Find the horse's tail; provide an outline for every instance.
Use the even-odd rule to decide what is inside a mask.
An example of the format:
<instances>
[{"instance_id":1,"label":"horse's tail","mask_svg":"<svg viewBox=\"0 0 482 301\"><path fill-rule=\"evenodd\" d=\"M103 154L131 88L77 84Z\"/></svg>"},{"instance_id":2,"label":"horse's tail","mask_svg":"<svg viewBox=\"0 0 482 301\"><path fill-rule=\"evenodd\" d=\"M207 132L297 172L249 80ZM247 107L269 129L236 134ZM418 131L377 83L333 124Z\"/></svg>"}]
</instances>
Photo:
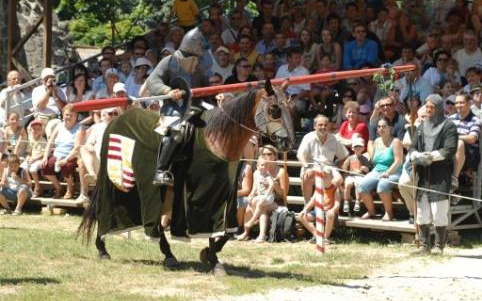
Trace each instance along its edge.
<instances>
[{"instance_id":1,"label":"horse's tail","mask_svg":"<svg viewBox=\"0 0 482 301\"><path fill-rule=\"evenodd\" d=\"M96 221L97 221L96 210L98 199L99 190L98 187L100 185L96 185L96 187L92 196L90 203L84 212L81 222L77 230L77 238L81 235L83 243L89 243L93 233L95 229Z\"/></svg>"}]
</instances>

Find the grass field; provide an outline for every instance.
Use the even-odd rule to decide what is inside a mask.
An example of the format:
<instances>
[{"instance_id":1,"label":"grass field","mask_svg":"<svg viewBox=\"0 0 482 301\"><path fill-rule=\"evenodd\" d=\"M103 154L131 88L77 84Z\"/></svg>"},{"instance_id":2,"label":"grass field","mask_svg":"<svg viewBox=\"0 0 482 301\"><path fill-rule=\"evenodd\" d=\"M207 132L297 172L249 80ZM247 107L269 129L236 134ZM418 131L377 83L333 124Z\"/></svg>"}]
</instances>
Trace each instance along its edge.
<instances>
[{"instance_id":1,"label":"grass field","mask_svg":"<svg viewBox=\"0 0 482 301\"><path fill-rule=\"evenodd\" d=\"M291 288L324 284L342 284L344 280L361 278L386 264L403 260L409 257L411 248L397 244L383 245L377 243L363 244L354 243L329 246L325 255L316 254L313 245L306 242L270 244L258 244L247 242L229 242L219 257L226 266L229 277L214 277L198 259L199 250L205 246L207 240L195 240L190 244L172 241L173 252L182 263L177 270L168 270L162 266L158 245L144 240L141 231L135 232L133 240L118 236L107 239L107 247L114 260L99 262L93 244L85 245L75 238L75 232L80 220L79 216L24 215L19 217L5 216L0 217L0 300L140 300L190 300L207 299L211 296L236 295L264 291L268 288Z\"/></svg>"}]
</instances>

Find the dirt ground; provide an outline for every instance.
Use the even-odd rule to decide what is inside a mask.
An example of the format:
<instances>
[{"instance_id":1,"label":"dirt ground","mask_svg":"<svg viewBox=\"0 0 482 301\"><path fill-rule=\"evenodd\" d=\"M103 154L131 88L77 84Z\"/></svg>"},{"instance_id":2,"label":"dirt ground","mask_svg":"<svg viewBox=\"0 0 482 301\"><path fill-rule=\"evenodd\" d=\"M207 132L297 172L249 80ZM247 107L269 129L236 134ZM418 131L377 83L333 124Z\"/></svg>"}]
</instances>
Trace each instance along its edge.
<instances>
[{"instance_id":1,"label":"dirt ground","mask_svg":"<svg viewBox=\"0 0 482 301\"><path fill-rule=\"evenodd\" d=\"M236 297L229 296L217 298L220 301L232 300L237 301L289 301L328 300L342 301L346 300L367 301L381 300L385 301L396 300L403 300L452 301L457 300L478 301L482 300L482 248L472 249L453 249L447 248L444 257L417 257L404 262L387 266L382 270L377 271L365 279L348 281L341 285L324 285L293 290L278 289L274 290L267 289L266 294L253 294Z\"/></svg>"}]
</instances>

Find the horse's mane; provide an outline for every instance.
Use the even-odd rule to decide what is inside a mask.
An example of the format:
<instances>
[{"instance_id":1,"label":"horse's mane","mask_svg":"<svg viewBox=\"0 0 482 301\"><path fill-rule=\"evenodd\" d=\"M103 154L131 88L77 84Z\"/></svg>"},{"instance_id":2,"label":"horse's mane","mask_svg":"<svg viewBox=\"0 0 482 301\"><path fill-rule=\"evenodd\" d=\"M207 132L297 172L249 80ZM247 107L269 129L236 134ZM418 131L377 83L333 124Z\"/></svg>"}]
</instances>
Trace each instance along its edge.
<instances>
[{"instance_id":1,"label":"horse's mane","mask_svg":"<svg viewBox=\"0 0 482 301\"><path fill-rule=\"evenodd\" d=\"M226 144L231 137L238 137L247 130L240 126L241 124L255 130L253 111L256 101L257 90L253 89L246 93L243 93L230 100L225 101L222 109L218 108L213 109L211 114L207 117L205 131L206 136L215 139L220 139L222 145L227 146ZM237 122L233 122L234 119Z\"/></svg>"}]
</instances>

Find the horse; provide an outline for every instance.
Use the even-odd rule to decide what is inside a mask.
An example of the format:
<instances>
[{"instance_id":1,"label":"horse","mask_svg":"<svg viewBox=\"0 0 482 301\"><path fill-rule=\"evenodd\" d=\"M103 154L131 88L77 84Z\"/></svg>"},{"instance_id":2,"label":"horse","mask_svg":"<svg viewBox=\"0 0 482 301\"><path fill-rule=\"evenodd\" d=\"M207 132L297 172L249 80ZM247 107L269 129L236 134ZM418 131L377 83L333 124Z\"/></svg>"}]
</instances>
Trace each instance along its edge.
<instances>
[{"instance_id":1,"label":"horse","mask_svg":"<svg viewBox=\"0 0 482 301\"><path fill-rule=\"evenodd\" d=\"M252 89L224 102L223 106L204 112L202 119L205 123L204 127L195 129L191 142L183 149L181 159L174 166L175 181L173 189L174 199L172 207L171 235L193 237L207 234L210 244L200 252L200 260L209 265L215 274L221 275L227 273L217 256L229 238L229 234L237 231L236 214L237 168L244 148L253 134L259 134L269 138L280 151L287 151L293 146L294 138L293 127L288 109L290 101L283 90L287 83L280 88L273 88L268 80L263 88ZM83 235L87 240L92 236L96 223L98 227L95 243L100 259L110 259L104 240L105 235L124 231L136 227L143 226L146 235L159 240L160 250L165 257L164 265L170 267L177 265L178 261L172 252L161 223L161 207L166 198L167 189L160 189L151 185L157 156L157 147L161 137L151 129L155 126L156 114L136 109L132 109L119 116L106 128L101 154L101 164L95 192L90 205L86 210L78 230L78 235ZM132 159L132 167L135 178L135 183L130 191L123 191L107 179L106 172L108 165L106 158L111 156L107 140L120 133L135 141Z\"/></svg>"}]
</instances>

